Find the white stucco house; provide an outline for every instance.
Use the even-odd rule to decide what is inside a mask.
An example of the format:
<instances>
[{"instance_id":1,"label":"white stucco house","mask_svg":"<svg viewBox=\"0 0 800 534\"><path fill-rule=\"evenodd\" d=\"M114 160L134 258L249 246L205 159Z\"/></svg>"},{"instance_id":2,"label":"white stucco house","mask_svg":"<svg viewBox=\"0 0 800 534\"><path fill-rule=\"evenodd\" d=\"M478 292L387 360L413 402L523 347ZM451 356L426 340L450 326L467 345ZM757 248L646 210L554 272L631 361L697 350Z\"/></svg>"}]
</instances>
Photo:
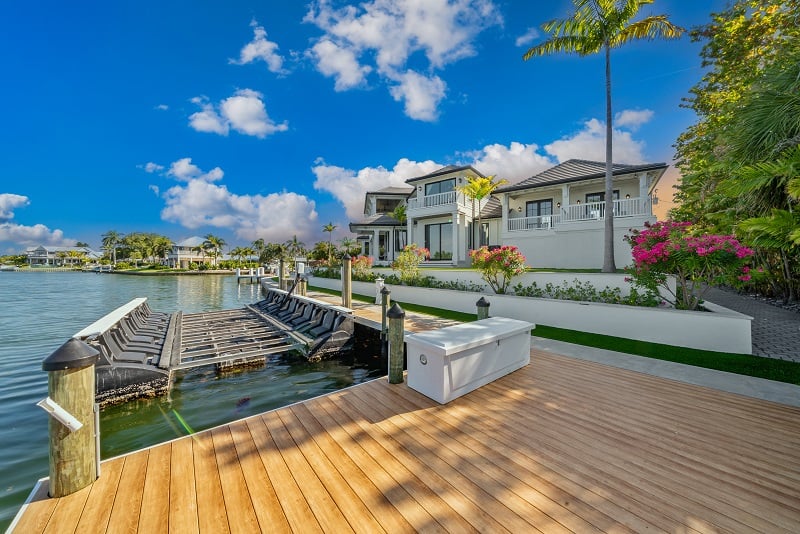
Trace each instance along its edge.
<instances>
[{"instance_id":1,"label":"white stucco house","mask_svg":"<svg viewBox=\"0 0 800 534\"><path fill-rule=\"evenodd\" d=\"M27 257L28 264L32 266L69 266L82 265L87 262L97 262L102 258L103 254L88 247L78 247L48 246L41 245L27 248L25 253Z\"/></svg>"},{"instance_id":2,"label":"white stucco house","mask_svg":"<svg viewBox=\"0 0 800 534\"><path fill-rule=\"evenodd\" d=\"M205 241L204 237L194 236L173 244L171 249L167 256L167 265L173 268L180 268L185 269L189 268L190 263L202 263L211 261L211 257L203 251L198 249Z\"/></svg>"},{"instance_id":3,"label":"white stucco house","mask_svg":"<svg viewBox=\"0 0 800 534\"><path fill-rule=\"evenodd\" d=\"M472 166L448 166L426 175L407 180L408 187L391 187L365 194L364 219L349 224L361 245L363 254L374 257L376 265L389 265L406 244L415 243L431 251L430 265L469 266L469 251L480 246L515 245L526 255L528 266L558 268L598 268L602 266L605 210L604 193L605 162L572 159L518 183L498 188L490 198L475 203L456 190L469 176L485 176ZM657 183L668 167L663 163L635 165L615 164L613 168L615 235L615 260L619 267L631 262L630 247L622 240L631 228L642 228L647 221L655 222L652 207L657 200L654 193ZM406 204L406 222L399 221L391 214L399 204ZM478 228L479 213L482 228Z\"/></svg>"}]
</instances>

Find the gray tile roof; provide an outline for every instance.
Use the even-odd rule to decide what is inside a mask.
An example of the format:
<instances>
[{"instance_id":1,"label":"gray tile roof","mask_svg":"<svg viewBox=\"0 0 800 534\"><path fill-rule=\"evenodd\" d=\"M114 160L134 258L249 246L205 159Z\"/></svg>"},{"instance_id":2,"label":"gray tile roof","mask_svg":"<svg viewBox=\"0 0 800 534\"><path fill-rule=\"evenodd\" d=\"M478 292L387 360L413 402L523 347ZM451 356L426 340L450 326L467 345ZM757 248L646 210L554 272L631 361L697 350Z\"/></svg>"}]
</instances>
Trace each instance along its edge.
<instances>
[{"instance_id":1,"label":"gray tile roof","mask_svg":"<svg viewBox=\"0 0 800 534\"><path fill-rule=\"evenodd\" d=\"M499 193L539 187L549 185L579 181L595 178L601 178L605 176L605 162L601 162L576 159L571 159L515 184L499 188L494 192ZM649 170L666 170L668 166L664 163L655 163L636 165L631 165L615 163L612 168L613 176Z\"/></svg>"},{"instance_id":2,"label":"gray tile roof","mask_svg":"<svg viewBox=\"0 0 800 534\"><path fill-rule=\"evenodd\" d=\"M378 195L407 196L414 191L414 187L405 187L401 186L399 187L391 186L375 191L369 191L365 194L370 195Z\"/></svg>"},{"instance_id":3,"label":"gray tile roof","mask_svg":"<svg viewBox=\"0 0 800 534\"><path fill-rule=\"evenodd\" d=\"M494 197L490 197L487 203L481 211L481 219L483 220L495 218L500 218L502 215L502 205L499 199Z\"/></svg>"},{"instance_id":4,"label":"gray tile roof","mask_svg":"<svg viewBox=\"0 0 800 534\"><path fill-rule=\"evenodd\" d=\"M458 166L448 165L426 175L406 180L406 183L410 183L443 175L464 170L470 170L479 177L485 177L482 173L470 165Z\"/></svg>"},{"instance_id":5,"label":"gray tile roof","mask_svg":"<svg viewBox=\"0 0 800 534\"><path fill-rule=\"evenodd\" d=\"M359 226L379 226L383 227L390 226L401 226L397 219L387 214L375 214L359 221L350 222L349 226L351 231L354 231L352 227Z\"/></svg>"}]
</instances>

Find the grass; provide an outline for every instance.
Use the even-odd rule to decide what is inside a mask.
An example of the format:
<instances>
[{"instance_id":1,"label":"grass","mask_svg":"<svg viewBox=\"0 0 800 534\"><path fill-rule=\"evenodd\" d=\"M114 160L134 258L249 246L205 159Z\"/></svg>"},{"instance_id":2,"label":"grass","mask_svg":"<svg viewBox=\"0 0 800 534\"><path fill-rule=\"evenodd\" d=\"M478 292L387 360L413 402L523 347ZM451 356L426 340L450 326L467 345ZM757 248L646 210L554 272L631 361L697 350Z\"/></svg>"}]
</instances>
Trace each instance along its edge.
<instances>
[{"instance_id":1,"label":"grass","mask_svg":"<svg viewBox=\"0 0 800 534\"><path fill-rule=\"evenodd\" d=\"M800 385L800 363L742 354L708 351L647 342L560 328L538 324L531 334L545 338L667 361L793 384ZM438 308L398 302L404 310L464 322L476 321L476 315ZM374 297L362 295L352 294L353 300L374 304ZM319 287L308 288L335 295L342 295L339 291L331 290Z\"/></svg>"}]
</instances>

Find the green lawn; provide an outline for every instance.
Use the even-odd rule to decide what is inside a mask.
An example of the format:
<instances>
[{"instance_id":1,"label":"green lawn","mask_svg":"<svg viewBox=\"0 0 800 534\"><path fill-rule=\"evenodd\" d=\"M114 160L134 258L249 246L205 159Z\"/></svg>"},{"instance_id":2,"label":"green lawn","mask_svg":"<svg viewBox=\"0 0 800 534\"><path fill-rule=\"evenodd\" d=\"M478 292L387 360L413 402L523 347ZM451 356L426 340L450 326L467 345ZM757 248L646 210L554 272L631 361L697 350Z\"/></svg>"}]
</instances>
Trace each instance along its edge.
<instances>
[{"instance_id":1,"label":"green lawn","mask_svg":"<svg viewBox=\"0 0 800 534\"><path fill-rule=\"evenodd\" d=\"M743 354L715 352L633 340L572 330L538 324L532 332L535 336L668 361L794 384L800 385L800 363L786 361ZM397 302L405 310L465 322L476 321L476 315L407 303ZM375 297L353 294L353 300L370 303L374 302ZM340 295L339 291L316 287L310 289L331 294Z\"/></svg>"}]
</instances>

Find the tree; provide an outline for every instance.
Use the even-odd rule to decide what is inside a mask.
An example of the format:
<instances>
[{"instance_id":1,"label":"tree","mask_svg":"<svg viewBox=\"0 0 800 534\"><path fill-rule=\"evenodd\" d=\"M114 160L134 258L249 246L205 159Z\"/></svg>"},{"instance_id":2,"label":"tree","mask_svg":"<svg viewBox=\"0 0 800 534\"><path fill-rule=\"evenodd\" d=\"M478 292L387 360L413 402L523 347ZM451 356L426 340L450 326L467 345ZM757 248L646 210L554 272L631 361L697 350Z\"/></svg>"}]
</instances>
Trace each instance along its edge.
<instances>
[{"instance_id":1,"label":"tree","mask_svg":"<svg viewBox=\"0 0 800 534\"><path fill-rule=\"evenodd\" d=\"M262 256L266 247L266 243L265 243L264 239L261 238L254 240L251 246L254 254L259 258L259 262L262 262L261 259Z\"/></svg>"},{"instance_id":2,"label":"tree","mask_svg":"<svg viewBox=\"0 0 800 534\"><path fill-rule=\"evenodd\" d=\"M101 236L102 240L102 245L106 252L112 259L112 263L116 266L116 255L117 247L122 241L122 234L119 233L113 230L110 230Z\"/></svg>"},{"instance_id":3,"label":"tree","mask_svg":"<svg viewBox=\"0 0 800 534\"><path fill-rule=\"evenodd\" d=\"M78 241L75 246L77 247L81 247L88 248L91 246L88 243L84 242Z\"/></svg>"},{"instance_id":4,"label":"tree","mask_svg":"<svg viewBox=\"0 0 800 534\"><path fill-rule=\"evenodd\" d=\"M216 236L212 234L207 234L204 239L203 245L210 253L214 259L214 264L217 265L217 258L222 254L222 250L226 243L224 239L220 237Z\"/></svg>"},{"instance_id":5,"label":"tree","mask_svg":"<svg viewBox=\"0 0 800 534\"><path fill-rule=\"evenodd\" d=\"M349 237L345 237L340 240L340 247L344 254L345 252L352 257L360 254L361 250L360 246L357 241Z\"/></svg>"},{"instance_id":6,"label":"tree","mask_svg":"<svg viewBox=\"0 0 800 534\"><path fill-rule=\"evenodd\" d=\"M292 239L286 241L284 244L290 257L295 257L304 255L305 251L305 244L297 239L297 235L293 235Z\"/></svg>"},{"instance_id":7,"label":"tree","mask_svg":"<svg viewBox=\"0 0 800 534\"><path fill-rule=\"evenodd\" d=\"M331 260L332 242L332 232L338 227L331 222L323 227L323 231L329 233L329 237L328 258L328 262L332 261Z\"/></svg>"},{"instance_id":8,"label":"tree","mask_svg":"<svg viewBox=\"0 0 800 534\"><path fill-rule=\"evenodd\" d=\"M465 184L456 187L457 191L463 194L472 201L472 219L475 220L475 202L478 202L478 241L476 249L483 245L482 240L483 230L482 232L481 208L480 204L483 199L488 197L499 187L508 183L505 179L494 180L494 175L488 177L468 176ZM474 230L473 232L473 240L474 238Z\"/></svg>"},{"instance_id":9,"label":"tree","mask_svg":"<svg viewBox=\"0 0 800 534\"><path fill-rule=\"evenodd\" d=\"M522 57L526 61L532 57L565 52L585 56L601 52L605 54L606 117L605 222L603 272L615 272L614 246L613 169L611 65L610 50L637 39L678 38L684 30L668 21L666 15L652 15L637 21L632 20L644 5L651 4L655 0L573 0L574 11L569 18L552 20L543 25L543 30L550 36L548 40L529 49Z\"/></svg>"}]
</instances>

